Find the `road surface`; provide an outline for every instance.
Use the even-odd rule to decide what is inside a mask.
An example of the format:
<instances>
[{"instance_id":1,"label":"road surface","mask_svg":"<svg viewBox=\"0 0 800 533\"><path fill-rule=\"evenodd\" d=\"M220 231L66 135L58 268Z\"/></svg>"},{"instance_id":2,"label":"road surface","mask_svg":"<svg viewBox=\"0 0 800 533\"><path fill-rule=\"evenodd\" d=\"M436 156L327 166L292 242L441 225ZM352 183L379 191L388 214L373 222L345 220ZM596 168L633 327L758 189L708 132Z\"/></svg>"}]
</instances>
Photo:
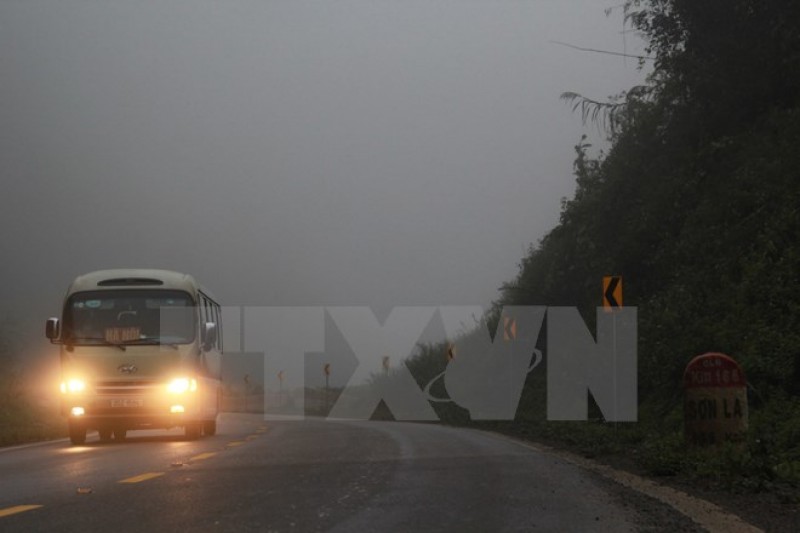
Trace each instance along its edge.
<instances>
[{"instance_id":1,"label":"road surface","mask_svg":"<svg viewBox=\"0 0 800 533\"><path fill-rule=\"evenodd\" d=\"M126 442L101 443L91 434L85 446L71 446L65 441L0 450L0 531L237 531L624 531L693 529L690 521L675 511L554 456L489 433L434 425L385 422L293 421L264 421L260 415L226 414L221 417L217 436L186 442L179 431L129 432Z\"/></svg>"}]
</instances>

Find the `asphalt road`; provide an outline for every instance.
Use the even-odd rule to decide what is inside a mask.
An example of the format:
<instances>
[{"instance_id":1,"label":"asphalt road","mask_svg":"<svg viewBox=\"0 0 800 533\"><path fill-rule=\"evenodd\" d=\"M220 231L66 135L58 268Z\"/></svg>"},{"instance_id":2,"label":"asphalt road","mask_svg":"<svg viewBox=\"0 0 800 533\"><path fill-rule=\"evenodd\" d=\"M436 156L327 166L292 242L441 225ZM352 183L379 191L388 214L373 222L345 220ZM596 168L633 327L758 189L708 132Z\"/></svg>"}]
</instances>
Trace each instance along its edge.
<instances>
[{"instance_id":1,"label":"asphalt road","mask_svg":"<svg viewBox=\"0 0 800 533\"><path fill-rule=\"evenodd\" d=\"M691 529L691 523L671 509L550 455L489 433L433 425L385 422L265 421L258 415L223 414L217 436L186 442L179 431L130 432L126 442L99 443L91 434L85 446L71 446L66 441L0 450L0 531L340 531L622 531Z\"/></svg>"}]
</instances>

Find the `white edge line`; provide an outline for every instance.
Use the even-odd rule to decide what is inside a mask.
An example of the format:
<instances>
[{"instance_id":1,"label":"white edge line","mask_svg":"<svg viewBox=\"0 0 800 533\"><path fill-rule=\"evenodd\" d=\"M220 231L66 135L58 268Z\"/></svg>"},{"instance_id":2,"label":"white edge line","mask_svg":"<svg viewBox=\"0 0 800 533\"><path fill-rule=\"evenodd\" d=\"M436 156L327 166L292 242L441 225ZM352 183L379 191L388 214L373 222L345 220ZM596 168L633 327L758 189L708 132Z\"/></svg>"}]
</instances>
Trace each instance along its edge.
<instances>
[{"instance_id":1,"label":"white edge line","mask_svg":"<svg viewBox=\"0 0 800 533\"><path fill-rule=\"evenodd\" d=\"M67 438L63 438L59 439L49 440L5 447L0 447L0 453L3 453L20 450L31 448L40 447L62 443L68 442L70 440Z\"/></svg>"}]
</instances>

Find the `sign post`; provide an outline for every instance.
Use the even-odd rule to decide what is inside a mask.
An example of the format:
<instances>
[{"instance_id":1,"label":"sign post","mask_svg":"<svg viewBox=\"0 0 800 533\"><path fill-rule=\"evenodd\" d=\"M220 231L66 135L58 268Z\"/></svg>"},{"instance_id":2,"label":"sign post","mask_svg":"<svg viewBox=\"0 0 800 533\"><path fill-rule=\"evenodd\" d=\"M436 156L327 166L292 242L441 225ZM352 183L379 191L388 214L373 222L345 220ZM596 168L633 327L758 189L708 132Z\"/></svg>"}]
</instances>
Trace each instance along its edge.
<instances>
[{"instance_id":1,"label":"sign post","mask_svg":"<svg viewBox=\"0 0 800 533\"><path fill-rule=\"evenodd\" d=\"M623 306L622 276L604 276L602 280L602 300L603 310L608 313L620 310ZM614 390L616 390L616 366L617 354L616 331L616 314L612 314L612 332L612 337L614 360ZM615 394L614 399L614 405L615 413L617 408ZM616 422L614 423L615 433L617 427Z\"/></svg>"},{"instance_id":2,"label":"sign post","mask_svg":"<svg viewBox=\"0 0 800 533\"><path fill-rule=\"evenodd\" d=\"M280 370L277 375L279 382L279 405L282 407L286 404L283 392L283 384L285 372L284 370Z\"/></svg>"},{"instance_id":3,"label":"sign post","mask_svg":"<svg viewBox=\"0 0 800 533\"><path fill-rule=\"evenodd\" d=\"M248 413L248 405L249 383L249 374L245 374L244 379L243 377L244 385L244 411Z\"/></svg>"},{"instance_id":4,"label":"sign post","mask_svg":"<svg viewBox=\"0 0 800 533\"><path fill-rule=\"evenodd\" d=\"M686 367L683 378L683 384L685 391L684 416L685 420L685 437L688 445L697 446L720 445L726 442L744 444L748 425L748 407L745 375L737 362L725 354L717 353L707 353L692 359Z\"/></svg>"},{"instance_id":5,"label":"sign post","mask_svg":"<svg viewBox=\"0 0 800 533\"><path fill-rule=\"evenodd\" d=\"M456 358L456 346L453 344L448 344L448 347L445 356L445 357L448 363Z\"/></svg>"},{"instance_id":6,"label":"sign post","mask_svg":"<svg viewBox=\"0 0 800 533\"><path fill-rule=\"evenodd\" d=\"M329 413L329 377L331 372L330 363L324 363L323 370L325 378L325 411L326 417Z\"/></svg>"}]
</instances>

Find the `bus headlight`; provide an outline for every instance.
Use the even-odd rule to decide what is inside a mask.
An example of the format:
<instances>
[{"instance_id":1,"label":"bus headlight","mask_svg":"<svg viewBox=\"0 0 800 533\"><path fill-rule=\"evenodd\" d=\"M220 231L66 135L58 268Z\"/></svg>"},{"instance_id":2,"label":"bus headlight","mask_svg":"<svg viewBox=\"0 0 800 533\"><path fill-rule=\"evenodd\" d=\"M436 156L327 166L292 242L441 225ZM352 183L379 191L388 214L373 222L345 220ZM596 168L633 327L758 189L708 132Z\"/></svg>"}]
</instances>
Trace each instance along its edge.
<instances>
[{"instance_id":1,"label":"bus headlight","mask_svg":"<svg viewBox=\"0 0 800 533\"><path fill-rule=\"evenodd\" d=\"M84 381L79 379L72 379L61 383L60 387L61 393L77 393L82 392L86 389L86 385Z\"/></svg>"},{"instance_id":2,"label":"bus headlight","mask_svg":"<svg viewBox=\"0 0 800 533\"><path fill-rule=\"evenodd\" d=\"M195 379L191 378L175 378L168 384L167 389L168 392L174 394L181 394L187 392L193 392L197 390L197 383Z\"/></svg>"}]
</instances>

